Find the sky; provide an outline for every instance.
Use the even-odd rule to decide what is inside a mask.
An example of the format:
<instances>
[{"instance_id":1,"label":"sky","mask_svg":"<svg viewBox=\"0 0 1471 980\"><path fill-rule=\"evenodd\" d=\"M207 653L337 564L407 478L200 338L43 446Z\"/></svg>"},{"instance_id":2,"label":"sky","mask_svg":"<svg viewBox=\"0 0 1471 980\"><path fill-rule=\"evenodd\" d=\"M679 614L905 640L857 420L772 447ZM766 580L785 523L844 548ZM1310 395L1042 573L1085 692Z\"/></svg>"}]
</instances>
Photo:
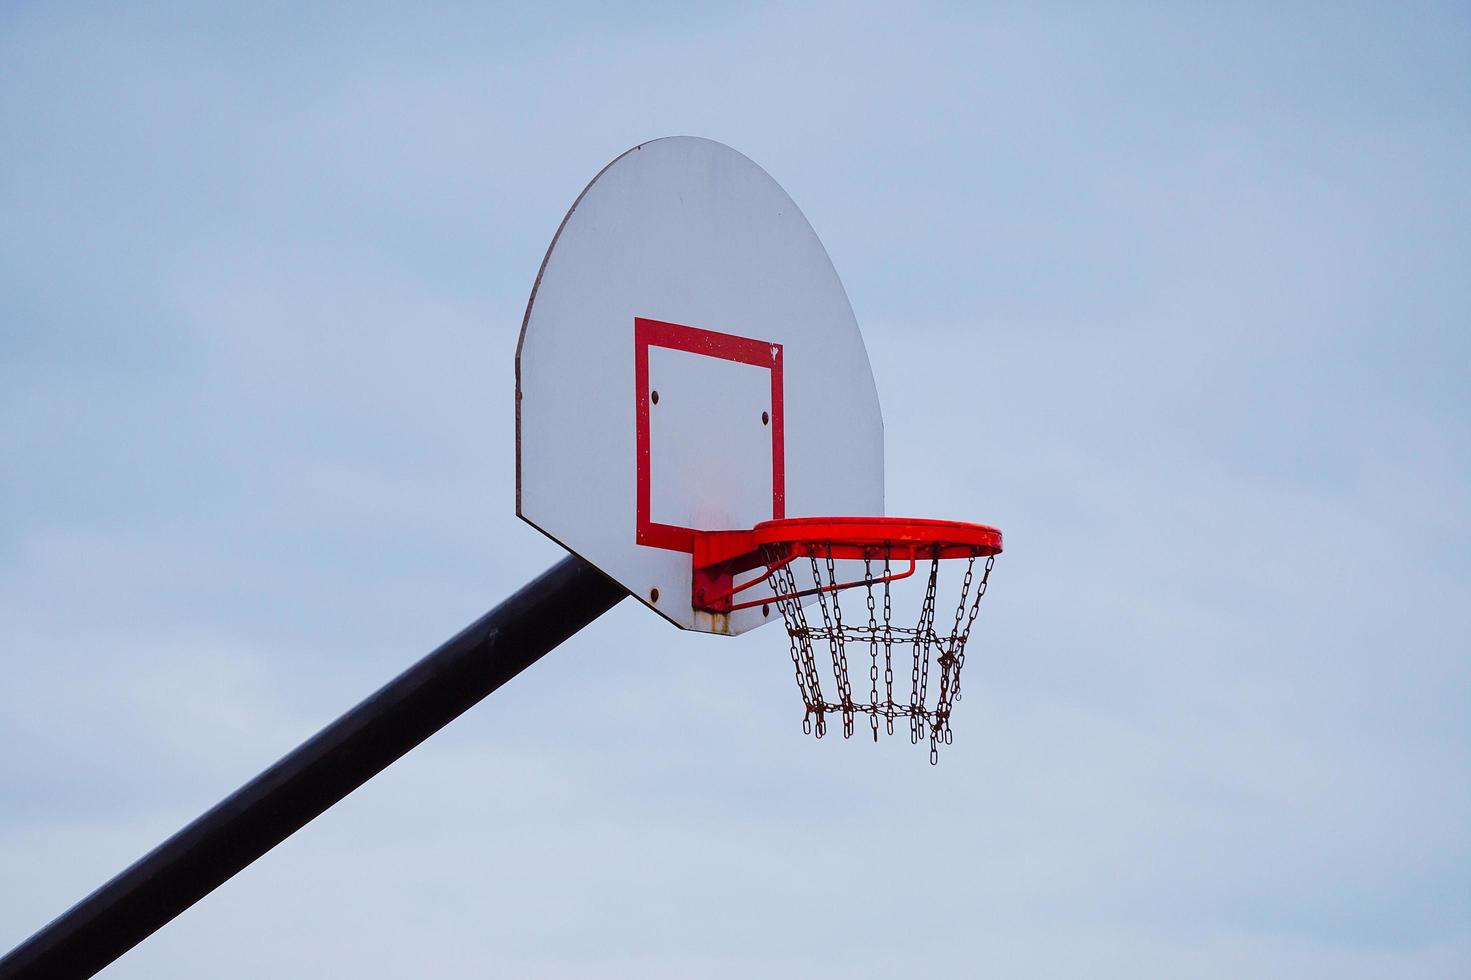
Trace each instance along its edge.
<instances>
[{"instance_id":1,"label":"sky","mask_svg":"<svg viewBox=\"0 0 1471 980\"><path fill-rule=\"evenodd\" d=\"M680 977L886 976L1427 978L1471 976L1471 647L1471 12L1455 4L1035 5L104 5L13 3L0 7L0 925L0 949L12 946L560 557L559 548L514 517L512 361L524 304L548 241L583 184L623 149L656 136L691 133L728 143L765 167L800 205L831 253L865 334L885 415L889 512L986 521L1007 537L971 647L953 744L935 768L909 743L804 739L785 640L773 627L733 639L682 634L631 600L621 605L119 960L107 977L407 976Z\"/></svg>"}]
</instances>

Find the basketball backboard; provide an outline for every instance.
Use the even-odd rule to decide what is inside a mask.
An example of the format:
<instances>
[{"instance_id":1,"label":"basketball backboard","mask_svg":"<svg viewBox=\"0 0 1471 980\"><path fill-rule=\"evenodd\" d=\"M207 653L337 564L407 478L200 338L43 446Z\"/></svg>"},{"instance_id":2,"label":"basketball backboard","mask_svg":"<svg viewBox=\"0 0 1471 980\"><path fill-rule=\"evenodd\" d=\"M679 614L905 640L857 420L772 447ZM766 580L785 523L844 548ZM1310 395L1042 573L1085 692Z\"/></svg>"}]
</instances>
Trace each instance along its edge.
<instances>
[{"instance_id":1,"label":"basketball backboard","mask_svg":"<svg viewBox=\"0 0 1471 980\"><path fill-rule=\"evenodd\" d=\"M700 138L674 137L641 144L611 162L576 199L546 253L525 314L516 360L517 515L609 575L656 612L683 628L735 635L771 620L773 614L757 605L727 614L696 610L691 600L693 532L744 529L777 517L884 514L883 422L868 356L846 294L818 237L791 199L761 167L724 145ZM770 594L763 583L750 596Z\"/></svg>"}]
</instances>

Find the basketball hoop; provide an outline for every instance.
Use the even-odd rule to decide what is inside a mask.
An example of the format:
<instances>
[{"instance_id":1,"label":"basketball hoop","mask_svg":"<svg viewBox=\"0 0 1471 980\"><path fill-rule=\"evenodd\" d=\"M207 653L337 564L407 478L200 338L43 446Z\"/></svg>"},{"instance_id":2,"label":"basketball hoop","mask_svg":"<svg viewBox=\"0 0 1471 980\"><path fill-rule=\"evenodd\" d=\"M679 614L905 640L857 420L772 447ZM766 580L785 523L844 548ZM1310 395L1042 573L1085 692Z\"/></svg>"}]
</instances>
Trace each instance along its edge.
<instances>
[{"instance_id":1,"label":"basketball hoop","mask_svg":"<svg viewBox=\"0 0 1471 980\"><path fill-rule=\"evenodd\" d=\"M750 531L701 532L695 540L694 608L721 615L745 608L777 606L789 633L794 672L805 706L803 731L821 738L826 732L828 715L840 716L844 738L853 736L857 715L867 715L875 742L881 726L892 736L897 718L907 719L912 744L928 739L931 764L938 763L938 745L952 743L951 712L959 698L966 646L997 554L1002 551L1002 534L994 528L970 523L922 519L837 517L782 519L759 523ZM917 575L925 583L914 626L895 626L891 584ZM953 569L961 574L952 619L940 597L940 582ZM848 665L849 653L869 661L867 698L860 677L856 696ZM845 616L838 596L855 591L865 600L861 609ZM895 659L911 673L906 701L902 686L896 701ZM737 602L734 598L764 582L771 589L771 597ZM810 617L801 600L816 596L817 615ZM758 567L763 571L737 585L734 576ZM822 687L829 675L836 692L830 698ZM977 578L976 559L984 559Z\"/></svg>"},{"instance_id":2,"label":"basketball hoop","mask_svg":"<svg viewBox=\"0 0 1471 980\"><path fill-rule=\"evenodd\" d=\"M765 171L743 155L710 140L680 137L643 143L609 163L575 200L546 253L526 310L516 354L516 513L619 584L648 609L683 630L731 637L784 621L809 733L822 737L830 727L850 737L863 721L874 736L908 727L914 743L947 744L966 646L1002 535L991 527L947 521L801 515L882 513L885 505L884 422L868 351L836 269L798 206Z\"/></svg>"}]
</instances>

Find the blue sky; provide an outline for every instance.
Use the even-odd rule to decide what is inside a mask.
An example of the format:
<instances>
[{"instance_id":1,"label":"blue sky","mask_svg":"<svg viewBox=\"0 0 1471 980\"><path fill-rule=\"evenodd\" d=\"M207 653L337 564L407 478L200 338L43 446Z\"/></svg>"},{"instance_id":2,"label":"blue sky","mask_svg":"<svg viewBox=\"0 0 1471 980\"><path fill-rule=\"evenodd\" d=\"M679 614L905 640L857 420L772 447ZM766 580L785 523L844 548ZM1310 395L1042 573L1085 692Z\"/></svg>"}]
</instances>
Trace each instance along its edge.
<instances>
[{"instance_id":1,"label":"blue sky","mask_svg":"<svg viewBox=\"0 0 1471 980\"><path fill-rule=\"evenodd\" d=\"M1471 17L1458 5L1244 5L1231 10L933 5L395 7L9 4L0 13L0 915L0 948L19 940L557 558L556 548L513 517L512 357L526 295L556 223L589 177L634 142L684 132L728 142L768 169L802 207L830 250L866 335L886 416L890 512L981 519L1007 532L950 750L935 770L910 745L804 740L783 638L764 630L734 640L685 636L628 602L119 961L112 977L898 975L922 963L951 976L1463 977L1471 972L1471 517Z\"/></svg>"}]
</instances>

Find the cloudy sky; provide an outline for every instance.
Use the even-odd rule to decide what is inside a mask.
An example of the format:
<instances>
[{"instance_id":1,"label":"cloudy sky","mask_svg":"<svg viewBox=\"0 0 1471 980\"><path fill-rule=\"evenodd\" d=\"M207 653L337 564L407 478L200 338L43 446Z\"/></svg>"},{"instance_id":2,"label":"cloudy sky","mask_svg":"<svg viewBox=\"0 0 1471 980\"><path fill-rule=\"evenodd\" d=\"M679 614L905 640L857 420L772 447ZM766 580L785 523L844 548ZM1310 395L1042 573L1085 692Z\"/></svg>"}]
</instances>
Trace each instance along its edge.
<instances>
[{"instance_id":1,"label":"cloudy sky","mask_svg":"<svg viewBox=\"0 0 1471 980\"><path fill-rule=\"evenodd\" d=\"M936 769L911 745L804 739L783 636L766 629L734 640L684 635L628 601L120 960L107 976L602 976L1467 977L1471 967L1471 24L1465 5L1250 5L1174 14L1137 6L505 6L91 5L7 3L0 13L0 948L10 947L560 556L513 514L512 359L523 307L546 244L583 183L632 143L681 132L722 140L760 162L800 204L829 249L864 329L886 415L890 512L983 519L1007 532L948 752Z\"/></svg>"}]
</instances>

